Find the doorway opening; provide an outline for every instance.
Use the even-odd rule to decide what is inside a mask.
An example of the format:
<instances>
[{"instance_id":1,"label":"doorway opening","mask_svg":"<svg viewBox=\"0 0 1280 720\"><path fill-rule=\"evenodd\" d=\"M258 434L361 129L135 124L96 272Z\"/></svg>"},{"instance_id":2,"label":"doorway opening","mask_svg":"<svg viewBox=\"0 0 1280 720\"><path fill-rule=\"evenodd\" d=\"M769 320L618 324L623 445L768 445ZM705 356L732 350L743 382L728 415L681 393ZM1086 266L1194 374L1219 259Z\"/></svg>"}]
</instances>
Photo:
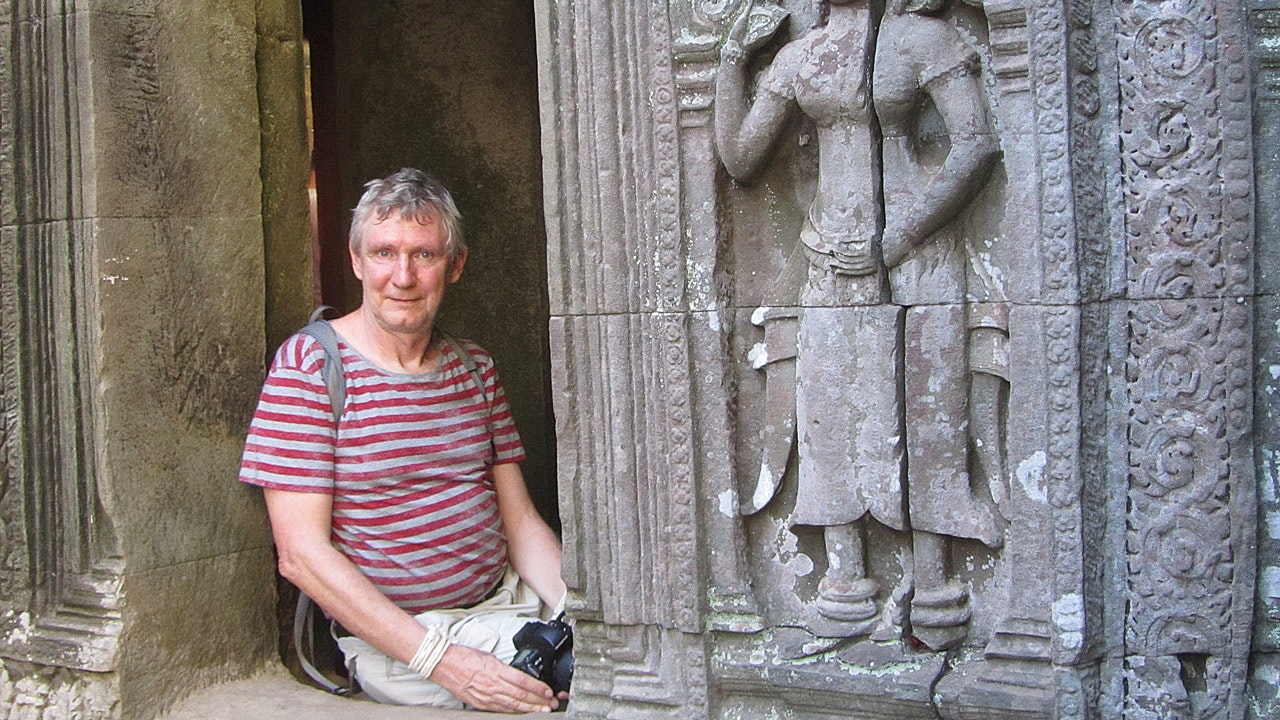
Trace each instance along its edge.
<instances>
[{"instance_id":1,"label":"doorway opening","mask_svg":"<svg viewBox=\"0 0 1280 720\"><path fill-rule=\"evenodd\" d=\"M461 282L451 287L440 316L440 325L453 334L471 338L493 354L529 458L522 465L535 505L555 530L559 530L555 474L555 439L551 397L545 226L543 208L535 26L532 0L498 0L482 3L418 0L352 3L329 0L302 0L304 35L309 46L314 190L316 297L344 313L360 305L360 288L351 270L346 238L352 210L368 181L407 167L419 168L448 186L461 212L470 255Z\"/></svg>"},{"instance_id":2,"label":"doorway opening","mask_svg":"<svg viewBox=\"0 0 1280 720\"><path fill-rule=\"evenodd\" d=\"M534 504L553 529L559 533L548 327L547 246L543 209L536 42L532 0L497 0L480 4L432 0L345 2L338 0L299 0L302 11L311 156L310 190L314 304L329 304L344 314L360 306L361 291L352 269L346 241L352 211L369 179L384 177L404 167L415 167L438 179L450 190L461 213L469 257L461 281L449 288L438 324L452 334L472 339L493 355L528 456L522 467ZM320 639L310 651L315 664L341 684L341 655L329 642L327 621L317 612L309 636ZM281 656L297 677L304 678L293 652L292 628L296 589L280 579Z\"/></svg>"}]
</instances>

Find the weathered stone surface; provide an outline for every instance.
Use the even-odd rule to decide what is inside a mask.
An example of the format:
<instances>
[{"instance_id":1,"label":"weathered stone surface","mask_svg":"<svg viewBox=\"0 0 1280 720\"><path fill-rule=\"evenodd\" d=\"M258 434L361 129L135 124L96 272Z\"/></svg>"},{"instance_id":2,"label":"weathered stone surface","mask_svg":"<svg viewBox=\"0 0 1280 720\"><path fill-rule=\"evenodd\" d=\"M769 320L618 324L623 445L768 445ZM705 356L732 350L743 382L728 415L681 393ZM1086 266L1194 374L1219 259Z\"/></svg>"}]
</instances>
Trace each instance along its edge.
<instances>
[{"instance_id":1,"label":"weathered stone surface","mask_svg":"<svg viewBox=\"0 0 1280 720\"><path fill-rule=\"evenodd\" d=\"M93 115L92 156L95 173L90 175L96 202L90 212L107 217L223 217L257 213L262 201L258 153L228 153L228 148L258 149L260 139L256 104L254 2L247 0L224 3L156 3L145 8L129 2L127 10L79 14L76 21L86 30L84 51L98 60L93 65L93 93L84 98Z\"/></svg>"},{"instance_id":2,"label":"weathered stone surface","mask_svg":"<svg viewBox=\"0 0 1280 720\"><path fill-rule=\"evenodd\" d=\"M13 111L15 95L13 81L15 69L11 60L11 54L7 52L0 55L0 76L4 81L0 86L0 108L5 108L0 125L0 177L6 187L14 187L15 162L18 142ZM0 227L10 227L17 222L18 197L16 193L5 192L0 198ZM0 37L11 37L13 32L12 13L8 0L4 0L0 5Z\"/></svg>"},{"instance_id":3,"label":"weathered stone surface","mask_svg":"<svg viewBox=\"0 0 1280 720\"><path fill-rule=\"evenodd\" d=\"M1255 93L1254 144L1258 203L1257 208L1257 248L1256 281L1259 294L1255 307L1254 426L1256 448L1255 457L1258 486L1257 585L1247 716L1252 720L1280 714L1280 461L1280 301L1276 294L1280 277L1280 158L1280 54L1276 42L1280 35L1280 4L1256 2L1250 17L1255 43Z\"/></svg>"},{"instance_id":4,"label":"weathered stone surface","mask_svg":"<svg viewBox=\"0 0 1280 720\"><path fill-rule=\"evenodd\" d=\"M611 573L591 552L643 569L646 552L617 547L611 533L646 525L644 498L656 482L683 489L685 476L593 479L608 467L580 410L610 426L608 447L657 446L684 431L653 434L657 408L693 406L697 444L719 449L730 432L728 484L709 460L696 465L705 570L713 705L693 710L722 718L758 714L896 716L1085 718L1115 712L1243 717L1253 579L1254 476L1249 436L1254 289L1251 163L1250 101L1241 16L1225 5L1204 2L1093 4L1007 1L890 3L874 24L861 2L832 3L824 19L806 2L732 3L670 6L663 14L628 5L609 15L547 3L544 128L550 128L551 286L557 377L562 450L573 462L561 485L573 529L570 571L580 613L612 622ZM688 324L669 323L665 366L634 361L641 346L606 330L593 337L581 315L609 313L607 326L649 327L643 315L652 306L690 309ZM637 63L641 85L658 87L639 108L625 87L602 82L619 58L669 54L675 71ZM885 695L912 685L904 668L871 670L875 654L895 646L908 662L929 664L951 649L914 698ZM928 249L958 248L957 271L943 250L917 276L902 270L904 237ZM622 149L638 148L634 173L615 170ZM613 376L618 363L649 372L646 382ZM625 386L651 394L617 406L611 399ZM708 135L729 177L707 169ZM615 247L617 217L638 228ZM692 387L666 382L689 362ZM664 230L682 233L684 246L663 246ZM628 253L652 265L619 267ZM717 406L729 409L728 427L713 418ZM673 132L681 154L664 154Z\"/></svg>"},{"instance_id":5,"label":"weathered stone surface","mask_svg":"<svg viewBox=\"0 0 1280 720\"><path fill-rule=\"evenodd\" d=\"M4 460L0 515L4 522L3 604L0 608L0 672L8 674L1 690L23 714L80 711L96 716L110 715L116 706L113 675L120 631L119 588L120 562L113 556L116 541L108 518L103 516L93 445L90 383L80 380L90 373L91 343L75 322L93 304L80 274L85 268L90 224L82 219L87 190L81 182L83 72L75 61L80 37L74 17L49 7L5 7L5 21L12 34L5 34L0 125L4 129L0 152L0 195L4 200L0 255L3 366Z\"/></svg>"},{"instance_id":6,"label":"weathered stone surface","mask_svg":"<svg viewBox=\"0 0 1280 720\"><path fill-rule=\"evenodd\" d=\"M258 94L261 130L263 198L261 204L265 241L267 348L276 348L290 335L306 323L314 304L313 253L308 184L311 170L307 99L297 89L305 86L307 69L303 43L288 37L300 34L301 26L269 26L264 23L284 20L259 17L257 50Z\"/></svg>"},{"instance_id":7,"label":"weathered stone surface","mask_svg":"<svg viewBox=\"0 0 1280 720\"><path fill-rule=\"evenodd\" d=\"M0 668L0 707L5 708L5 720L24 718L65 718L78 717L87 720L113 720L120 717L119 689L118 678L113 674L77 674L63 669L7 664Z\"/></svg>"},{"instance_id":8,"label":"weathered stone surface","mask_svg":"<svg viewBox=\"0 0 1280 720\"><path fill-rule=\"evenodd\" d=\"M104 433L100 451L111 479L107 501L132 573L266 545L268 536L259 493L231 482L262 376L263 338L261 319L261 246L243 239L262 235L257 216L241 219L101 219L96 225L96 280L100 306L100 382ZM238 268L253 281L231 284L226 279L227 268Z\"/></svg>"},{"instance_id":9,"label":"weathered stone surface","mask_svg":"<svg viewBox=\"0 0 1280 720\"><path fill-rule=\"evenodd\" d=\"M318 689L300 684L280 666L266 668L248 679L222 684L200 692L184 700L163 716L164 720L241 720L252 717L256 720L293 720L300 717L321 720L473 720L476 716L475 711L459 710L427 709L417 706L401 706L380 704L367 699L340 697Z\"/></svg>"},{"instance_id":10,"label":"weathered stone surface","mask_svg":"<svg viewBox=\"0 0 1280 720\"><path fill-rule=\"evenodd\" d=\"M274 609L274 553L269 546L232 553L224 553L184 563L126 575L124 629L119 677L121 705L128 717L155 717L177 700L202 687L251 675L275 656L277 631Z\"/></svg>"},{"instance_id":11,"label":"weathered stone surface","mask_svg":"<svg viewBox=\"0 0 1280 720\"><path fill-rule=\"evenodd\" d=\"M4 277L2 339L5 464L1 508L6 521L0 684L8 717L148 717L186 689L258 667L273 650L272 559L259 497L232 484L247 417L263 369L260 147L254 87L254 2L218 4L103 2L68 10L46 4L5 4L4 90L18 99L0 103L0 126L6 127L0 194L6 198L0 270Z\"/></svg>"},{"instance_id":12,"label":"weathered stone surface","mask_svg":"<svg viewBox=\"0 0 1280 720\"><path fill-rule=\"evenodd\" d=\"M301 2L291 2L287 0L256 0L256 11L257 32L260 39L269 39L282 44L287 43L302 41L303 15ZM297 101L296 91L278 93L272 96L275 101L285 101L292 96Z\"/></svg>"}]
</instances>

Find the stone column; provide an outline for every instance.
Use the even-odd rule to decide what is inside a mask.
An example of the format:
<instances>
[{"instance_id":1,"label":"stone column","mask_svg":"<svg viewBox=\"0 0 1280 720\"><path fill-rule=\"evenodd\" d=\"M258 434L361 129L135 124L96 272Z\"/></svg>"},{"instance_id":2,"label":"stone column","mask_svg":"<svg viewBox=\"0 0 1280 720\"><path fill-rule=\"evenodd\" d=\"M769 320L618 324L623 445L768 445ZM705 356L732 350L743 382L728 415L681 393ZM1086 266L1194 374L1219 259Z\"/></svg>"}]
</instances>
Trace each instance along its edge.
<instances>
[{"instance_id":1,"label":"stone column","mask_svg":"<svg viewBox=\"0 0 1280 720\"><path fill-rule=\"evenodd\" d=\"M1254 436L1258 494L1257 583L1246 717L1257 720L1280 714L1280 326L1276 326L1280 313L1280 201L1280 78L1280 3L1268 0L1248 3L1253 55L1254 152L1257 204L1254 328L1255 334Z\"/></svg>"},{"instance_id":2,"label":"stone column","mask_svg":"<svg viewBox=\"0 0 1280 720\"><path fill-rule=\"evenodd\" d=\"M1139 2L1116 4L1120 91L1120 149L1127 249L1126 293L1129 468L1126 521L1125 644L1126 713L1133 717L1240 717L1244 711L1255 577L1255 474L1250 437L1253 427L1252 379L1254 290L1254 194L1246 30L1240 3L1185 1L1154 6Z\"/></svg>"},{"instance_id":3,"label":"stone column","mask_svg":"<svg viewBox=\"0 0 1280 720\"><path fill-rule=\"evenodd\" d=\"M0 129L0 197L4 198L0 252L5 465L0 485L0 542L6 558L0 573L0 706L20 717L150 717L192 689L254 670L274 654L273 558L260 495L234 482L244 431L261 380L264 354L261 147L256 86L257 15L255 2L194 3L97 1L52 3L0 2Z\"/></svg>"},{"instance_id":4,"label":"stone column","mask_svg":"<svg viewBox=\"0 0 1280 720\"><path fill-rule=\"evenodd\" d=\"M695 323L708 320L691 314L686 275L689 244L681 208L683 171L672 60L673 41L665 4L634 1L567 3L537 2L541 62L544 175L547 220L551 342L560 488L570 613L576 616L574 704L579 717L698 717L706 714L706 664L701 637L704 613L703 559L707 550L699 529L700 506L713 500L699 495L693 364Z\"/></svg>"}]
</instances>

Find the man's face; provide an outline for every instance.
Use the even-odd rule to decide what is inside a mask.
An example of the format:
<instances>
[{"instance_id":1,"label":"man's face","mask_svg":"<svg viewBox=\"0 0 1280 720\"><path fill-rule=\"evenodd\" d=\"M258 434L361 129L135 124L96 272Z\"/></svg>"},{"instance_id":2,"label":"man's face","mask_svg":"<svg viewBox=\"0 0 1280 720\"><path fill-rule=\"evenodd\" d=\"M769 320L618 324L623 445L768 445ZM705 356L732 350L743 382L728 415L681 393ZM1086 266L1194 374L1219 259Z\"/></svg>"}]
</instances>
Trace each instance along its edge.
<instances>
[{"instance_id":1,"label":"man's face","mask_svg":"<svg viewBox=\"0 0 1280 720\"><path fill-rule=\"evenodd\" d=\"M401 219L394 214L383 221L369 224L363 231L360 249L351 251L354 273L362 283L364 308L383 331L398 334L425 335L429 334L444 296L446 286L459 280L466 258L465 251L451 261L448 256L445 231L438 220L423 224L411 219Z\"/></svg>"}]
</instances>

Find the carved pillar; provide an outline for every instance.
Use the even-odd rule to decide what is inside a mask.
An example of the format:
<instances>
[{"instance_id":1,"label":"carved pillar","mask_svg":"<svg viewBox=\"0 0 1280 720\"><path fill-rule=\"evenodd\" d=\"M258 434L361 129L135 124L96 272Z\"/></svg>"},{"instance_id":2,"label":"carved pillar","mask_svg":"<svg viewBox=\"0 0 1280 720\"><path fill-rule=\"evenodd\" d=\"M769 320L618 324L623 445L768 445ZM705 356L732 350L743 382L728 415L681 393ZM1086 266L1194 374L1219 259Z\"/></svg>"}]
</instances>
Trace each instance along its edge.
<instances>
[{"instance_id":1,"label":"carved pillar","mask_svg":"<svg viewBox=\"0 0 1280 720\"><path fill-rule=\"evenodd\" d=\"M1259 720L1280 714L1280 328L1275 324L1280 315L1280 184L1280 67L1280 3L1270 0L1249 3L1254 64L1254 152L1257 204L1254 328L1256 335L1254 442L1258 488L1257 585L1253 635L1253 652L1250 663L1248 718Z\"/></svg>"},{"instance_id":2,"label":"carved pillar","mask_svg":"<svg viewBox=\"0 0 1280 720\"><path fill-rule=\"evenodd\" d=\"M1085 718L1094 714L1087 670L1079 667L1086 639L1093 633L1086 614L1085 531L1089 520L1082 491L1087 477L1081 450L1088 446L1081 425L1083 356L1089 346L1082 342L1082 297L1103 266L1084 262L1080 238L1085 220L1078 208L1080 179L1072 175L1089 161L1074 155L1072 143L1090 132L1079 116L1080 98L1088 95L1087 50L1071 47L1089 22L1060 2L1010 0L983 3L990 32L990 60L1002 123L1003 164L1010 179L1002 239L990 252L996 265L1011 269L1010 308L1009 497L1004 513L1010 522L1002 559L1013 572L1005 608L980 661L961 667L938 683L943 717L1017 717L1029 712L1036 717Z\"/></svg>"},{"instance_id":3,"label":"carved pillar","mask_svg":"<svg viewBox=\"0 0 1280 720\"><path fill-rule=\"evenodd\" d=\"M97 364L93 351L97 284L92 272L92 195L82 191L93 160L85 153L85 126L92 121L82 101L89 88L76 58L86 37L84 18L57 4L17 2L0 5L4 44L0 66L0 261L0 354L4 415L3 472L0 476L0 609L0 692L17 705L43 706L45 699L25 695L12 684L26 676L28 691L39 688L61 696L68 708L95 717L112 712L118 691L113 671L118 661L122 570L117 538L99 492L93 395Z\"/></svg>"},{"instance_id":4,"label":"carved pillar","mask_svg":"<svg viewBox=\"0 0 1280 720\"><path fill-rule=\"evenodd\" d=\"M216 4L15 0L0 3L0 401L3 405L3 469L0 480L0 704L11 717L150 717L189 690L260 667L275 646L272 601L273 558L260 498L234 484L234 473L262 369L261 137L257 120L255 2Z\"/></svg>"},{"instance_id":5,"label":"carved pillar","mask_svg":"<svg viewBox=\"0 0 1280 720\"><path fill-rule=\"evenodd\" d=\"M1248 69L1244 20L1240 3L1187 0L1169 3L1124 2L1116 5L1121 106L1120 111L1122 186L1126 214L1128 323L1129 469L1126 553L1129 557L1125 631L1126 716L1225 718L1243 715L1255 569L1250 554L1255 535L1251 381L1253 292L1253 178Z\"/></svg>"},{"instance_id":6,"label":"carved pillar","mask_svg":"<svg viewBox=\"0 0 1280 720\"><path fill-rule=\"evenodd\" d=\"M681 204L688 243L688 296L693 313L694 364L703 371L694 374L700 459L698 474L701 495L709 500L702 508L701 519L707 525L709 628L749 633L762 628L749 574L738 507L741 501L736 481L736 458L732 445L734 397L737 391L731 366L724 361L730 356L734 316L727 274L731 271L724 257L719 189L720 173L714 147L712 108L718 45L723 22L739 8L737 3L678 2L670 4L671 26L676 40L674 51L683 175Z\"/></svg>"},{"instance_id":7,"label":"carved pillar","mask_svg":"<svg viewBox=\"0 0 1280 720\"><path fill-rule=\"evenodd\" d=\"M571 612L579 617L574 710L583 717L662 716L685 719L706 713L705 661L701 644L705 547L698 528L702 497L698 496L692 323L686 280L689 242L682 213L681 141L672 60L672 36L665 2L539 3L545 171L550 265L551 334L558 429L561 500Z\"/></svg>"}]
</instances>

